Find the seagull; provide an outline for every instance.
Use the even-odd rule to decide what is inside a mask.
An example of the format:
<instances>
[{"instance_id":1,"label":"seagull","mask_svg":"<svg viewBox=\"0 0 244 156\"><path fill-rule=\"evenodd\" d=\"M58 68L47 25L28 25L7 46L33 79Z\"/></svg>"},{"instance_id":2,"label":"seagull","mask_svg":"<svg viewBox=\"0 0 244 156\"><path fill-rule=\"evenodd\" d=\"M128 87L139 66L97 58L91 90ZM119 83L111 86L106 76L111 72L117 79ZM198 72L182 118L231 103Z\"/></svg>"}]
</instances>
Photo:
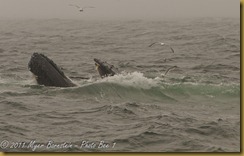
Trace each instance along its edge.
<instances>
[{"instance_id":1,"label":"seagull","mask_svg":"<svg viewBox=\"0 0 244 156\"><path fill-rule=\"evenodd\" d=\"M177 68L177 66L173 66L173 67L168 68L165 73L164 75L165 75L171 70L175 68Z\"/></svg>"},{"instance_id":2,"label":"seagull","mask_svg":"<svg viewBox=\"0 0 244 156\"><path fill-rule=\"evenodd\" d=\"M151 44L147 47L152 47L153 45L158 44L162 46L169 46L169 47L174 54L174 49L170 46L162 42L155 42Z\"/></svg>"},{"instance_id":3,"label":"seagull","mask_svg":"<svg viewBox=\"0 0 244 156\"><path fill-rule=\"evenodd\" d=\"M173 66L171 67L170 67L166 70L164 74L161 74L162 77L166 76L166 75L169 71L174 69L175 68L179 68L177 66Z\"/></svg>"},{"instance_id":4,"label":"seagull","mask_svg":"<svg viewBox=\"0 0 244 156\"><path fill-rule=\"evenodd\" d=\"M81 7L77 5L70 4L70 6L76 7L81 13L82 11L83 13L84 9L89 8L95 8L91 6Z\"/></svg>"}]
</instances>

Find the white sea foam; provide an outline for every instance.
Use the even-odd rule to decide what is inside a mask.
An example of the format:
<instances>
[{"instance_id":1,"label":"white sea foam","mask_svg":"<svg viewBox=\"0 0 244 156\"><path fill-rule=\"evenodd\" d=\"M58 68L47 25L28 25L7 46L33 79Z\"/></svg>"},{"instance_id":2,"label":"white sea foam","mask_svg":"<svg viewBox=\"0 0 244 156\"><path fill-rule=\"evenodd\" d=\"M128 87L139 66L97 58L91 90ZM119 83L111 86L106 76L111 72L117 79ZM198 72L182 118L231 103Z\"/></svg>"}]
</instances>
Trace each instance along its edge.
<instances>
[{"instance_id":1,"label":"white sea foam","mask_svg":"<svg viewBox=\"0 0 244 156\"><path fill-rule=\"evenodd\" d=\"M111 77L107 77L99 81L100 82L107 82L114 83L127 86L131 86L139 88L148 89L152 88L150 87L155 87L159 85L160 81L159 79L148 78L144 76L144 74L140 72L134 71L136 72L128 73L122 73Z\"/></svg>"}]
</instances>

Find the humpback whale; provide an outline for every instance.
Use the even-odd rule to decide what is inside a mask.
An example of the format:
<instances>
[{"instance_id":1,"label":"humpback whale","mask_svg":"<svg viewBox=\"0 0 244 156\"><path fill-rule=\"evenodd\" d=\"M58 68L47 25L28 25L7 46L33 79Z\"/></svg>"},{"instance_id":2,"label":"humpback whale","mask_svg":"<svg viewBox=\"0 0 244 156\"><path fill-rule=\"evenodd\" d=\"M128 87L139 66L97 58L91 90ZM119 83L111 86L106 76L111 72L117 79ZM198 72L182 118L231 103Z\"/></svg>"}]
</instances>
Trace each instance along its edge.
<instances>
[{"instance_id":1,"label":"humpback whale","mask_svg":"<svg viewBox=\"0 0 244 156\"><path fill-rule=\"evenodd\" d=\"M101 60L94 58L96 68L101 78L107 77L109 76L113 76L117 73L114 71L115 67L114 66L109 64L106 62L102 62Z\"/></svg>"},{"instance_id":2,"label":"humpback whale","mask_svg":"<svg viewBox=\"0 0 244 156\"><path fill-rule=\"evenodd\" d=\"M76 86L64 73L53 61L43 54L39 53L33 53L30 60L28 64L28 68L35 76L36 80L39 85L49 86L62 87L72 87ZM98 59L94 58L96 68L101 78L112 76L119 73L119 70L112 65L106 62L104 62ZM164 76L171 70L175 68L177 68L177 66L173 66L168 69L167 70L163 76ZM90 78L81 77L77 77L76 78L84 79L88 79Z\"/></svg>"},{"instance_id":3,"label":"humpback whale","mask_svg":"<svg viewBox=\"0 0 244 156\"><path fill-rule=\"evenodd\" d=\"M71 87L76 86L69 78L65 76L64 72L50 59L46 56L42 54L38 53L33 53L29 62L28 65L29 70L35 75L36 80L38 84L47 86L64 87Z\"/></svg>"}]
</instances>

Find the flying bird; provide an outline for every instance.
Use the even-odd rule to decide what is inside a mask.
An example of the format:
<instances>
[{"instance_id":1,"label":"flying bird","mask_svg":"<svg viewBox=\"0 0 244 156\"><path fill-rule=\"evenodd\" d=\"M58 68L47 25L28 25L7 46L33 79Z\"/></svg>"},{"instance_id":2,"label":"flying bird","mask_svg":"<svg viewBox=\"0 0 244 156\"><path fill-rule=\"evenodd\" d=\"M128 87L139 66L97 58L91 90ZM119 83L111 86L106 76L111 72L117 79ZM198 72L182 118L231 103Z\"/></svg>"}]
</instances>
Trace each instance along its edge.
<instances>
[{"instance_id":1,"label":"flying bird","mask_svg":"<svg viewBox=\"0 0 244 156\"><path fill-rule=\"evenodd\" d=\"M161 74L162 77L166 76L166 75L169 71L179 67L175 66L171 66L173 67L170 67L166 70L164 74Z\"/></svg>"},{"instance_id":2,"label":"flying bird","mask_svg":"<svg viewBox=\"0 0 244 156\"><path fill-rule=\"evenodd\" d=\"M169 46L169 47L174 54L174 49L170 46L162 42L155 42L151 44L147 47L152 47L154 45L158 44L162 46Z\"/></svg>"},{"instance_id":3,"label":"flying bird","mask_svg":"<svg viewBox=\"0 0 244 156\"><path fill-rule=\"evenodd\" d=\"M82 12L87 8L95 8L92 6L81 7L77 5L70 4L70 6L76 7L80 12Z\"/></svg>"}]
</instances>

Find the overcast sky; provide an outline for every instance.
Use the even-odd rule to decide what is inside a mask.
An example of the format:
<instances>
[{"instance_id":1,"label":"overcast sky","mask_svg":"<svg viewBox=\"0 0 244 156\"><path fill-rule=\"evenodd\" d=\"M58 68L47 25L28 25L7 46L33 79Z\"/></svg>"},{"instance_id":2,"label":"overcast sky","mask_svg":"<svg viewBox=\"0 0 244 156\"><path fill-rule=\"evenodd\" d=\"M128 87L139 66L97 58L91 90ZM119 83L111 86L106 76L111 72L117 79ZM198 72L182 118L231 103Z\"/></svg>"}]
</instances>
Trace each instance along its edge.
<instances>
[{"instance_id":1,"label":"overcast sky","mask_svg":"<svg viewBox=\"0 0 244 156\"><path fill-rule=\"evenodd\" d=\"M233 17L240 18L240 0L0 0L0 19L9 19L32 18L54 18L77 19L154 19L177 18L205 17ZM82 13L78 11L75 7L69 6L69 4L73 4L81 6L93 6L96 8L91 8L86 10Z\"/></svg>"}]
</instances>

